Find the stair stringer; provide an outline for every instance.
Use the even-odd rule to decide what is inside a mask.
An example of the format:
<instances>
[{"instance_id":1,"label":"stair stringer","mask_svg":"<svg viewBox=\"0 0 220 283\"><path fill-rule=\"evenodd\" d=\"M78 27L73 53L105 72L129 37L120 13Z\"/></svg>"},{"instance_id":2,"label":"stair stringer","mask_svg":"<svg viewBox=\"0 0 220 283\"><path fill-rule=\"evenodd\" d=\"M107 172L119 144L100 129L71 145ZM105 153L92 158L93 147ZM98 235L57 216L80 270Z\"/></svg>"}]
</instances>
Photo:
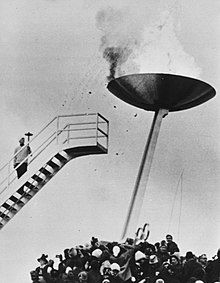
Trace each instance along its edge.
<instances>
[{"instance_id":1,"label":"stair stringer","mask_svg":"<svg viewBox=\"0 0 220 283\"><path fill-rule=\"evenodd\" d=\"M99 144L91 146L82 146L70 148L65 149L59 152L54 155L34 174L25 181L22 186L19 187L0 207L0 229L2 229L22 208L43 188L63 167L71 160L75 158L80 157L87 155L98 154L106 154L108 150Z\"/></svg>"}]
</instances>

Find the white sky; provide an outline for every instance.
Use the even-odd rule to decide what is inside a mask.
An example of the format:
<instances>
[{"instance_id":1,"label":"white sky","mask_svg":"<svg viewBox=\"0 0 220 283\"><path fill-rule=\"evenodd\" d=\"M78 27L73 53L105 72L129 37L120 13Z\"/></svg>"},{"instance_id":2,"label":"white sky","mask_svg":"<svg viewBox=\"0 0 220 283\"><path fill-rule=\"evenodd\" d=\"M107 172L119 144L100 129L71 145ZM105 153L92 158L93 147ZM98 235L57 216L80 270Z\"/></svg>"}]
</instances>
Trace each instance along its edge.
<instances>
[{"instance_id":1,"label":"white sky","mask_svg":"<svg viewBox=\"0 0 220 283\"><path fill-rule=\"evenodd\" d=\"M1 166L11 158L19 136L30 130L35 134L57 115L90 112L99 112L110 120L110 142L108 155L84 157L72 161L57 175L0 231L0 266L1 282L26 283L30 282L29 271L37 266L37 258L44 252L52 258L68 247L87 242L93 236L103 239L115 240L120 238L143 151L153 116L153 112L146 112L124 103L112 95L106 88L106 78L108 74L108 64L102 57L100 46L103 31L109 32L108 28L112 24L110 41L115 39L114 31L122 37L131 33L137 39L132 59L122 66L121 72L127 74L138 70L142 72L168 72L196 77L212 85L217 91L216 97L208 102L190 110L169 114L163 121L139 223L149 222L151 226L150 241L154 243L163 239L167 232L171 220L170 231L179 245L183 254L190 249L196 254L207 253L210 258L220 246L220 213L219 209L220 153L219 109L220 103L218 92L220 88L219 71L219 49L220 45L219 26L220 5L218 0L152 1L130 1L22 0L0 0L0 79L1 93L0 97L1 141ZM173 201L180 176L183 171L183 195L179 236L178 226L180 199L180 190L177 195L173 217L170 219ZM111 10L106 26L100 30L95 18L100 10L107 16Z\"/></svg>"}]
</instances>

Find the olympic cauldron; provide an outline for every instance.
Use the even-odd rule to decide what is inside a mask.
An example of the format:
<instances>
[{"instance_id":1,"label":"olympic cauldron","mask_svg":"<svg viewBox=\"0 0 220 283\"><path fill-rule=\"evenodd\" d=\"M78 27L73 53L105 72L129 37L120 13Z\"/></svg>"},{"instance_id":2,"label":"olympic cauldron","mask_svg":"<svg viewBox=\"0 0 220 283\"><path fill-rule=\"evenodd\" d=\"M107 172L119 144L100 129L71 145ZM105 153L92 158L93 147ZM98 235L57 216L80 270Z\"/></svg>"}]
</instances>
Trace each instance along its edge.
<instances>
[{"instance_id":1,"label":"olympic cauldron","mask_svg":"<svg viewBox=\"0 0 220 283\"><path fill-rule=\"evenodd\" d=\"M178 75L158 73L144 73L142 74L133 74L119 77L110 81L107 86L108 90L116 96L126 102L132 105L148 111L153 111L155 112L149 135L147 140L134 189L127 217L122 234L123 239L130 231L133 235L138 223L137 223L143 200L151 165L162 120L169 112L185 110L194 107L207 101L215 96L215 89L208 84L200 80L188 77Z\"/></svg>"}]
</instances>

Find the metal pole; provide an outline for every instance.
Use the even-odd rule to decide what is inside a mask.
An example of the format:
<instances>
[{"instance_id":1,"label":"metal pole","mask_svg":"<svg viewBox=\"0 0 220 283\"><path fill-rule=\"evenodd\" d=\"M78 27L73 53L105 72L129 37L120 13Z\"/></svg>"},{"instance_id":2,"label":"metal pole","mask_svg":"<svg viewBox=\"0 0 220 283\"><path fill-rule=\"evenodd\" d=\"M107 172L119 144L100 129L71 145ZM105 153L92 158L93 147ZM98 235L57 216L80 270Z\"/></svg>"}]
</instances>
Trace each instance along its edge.
<instances>
[{"instance_id":1,"label":"metal pole","mask_svg":"<svg viewBox=\"0 0 220 283\"><path fill-rule=\"evenodd\" d=\"M135 233L138 223L138 218L140 213L147 184L154 153L159 132L162 120L168 113L168 109L159 109L157 112L156 110L153 120L150 131L144 151L138 174L135 185L126 221L124 227L122 235L122 240L126 237L128 233L132 235Z\"/></svg>"}]
</instances>

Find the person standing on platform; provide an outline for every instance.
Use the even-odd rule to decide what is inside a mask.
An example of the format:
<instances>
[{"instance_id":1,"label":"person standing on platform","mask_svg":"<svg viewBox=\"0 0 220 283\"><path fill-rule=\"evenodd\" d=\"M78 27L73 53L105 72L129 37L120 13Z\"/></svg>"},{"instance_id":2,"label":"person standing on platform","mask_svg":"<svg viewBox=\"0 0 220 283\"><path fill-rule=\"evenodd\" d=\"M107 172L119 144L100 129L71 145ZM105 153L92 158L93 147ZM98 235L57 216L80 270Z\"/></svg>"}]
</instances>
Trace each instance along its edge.
<instances>
[{"instance_id":1,"label":"person standing on platform","mask_svg":"<svg viewBox=\"0 0 220 283\"><path fill-rule=\"evenodd\" d=\"M15 148L14 155L14 168L16 169L17 173L18 180L27 170L28 162L28 157L31 153L31 150L29 144L27 145L25 145L25 139L23 136L19 141L19 146Z\"/></svg>"}]
</instances>

